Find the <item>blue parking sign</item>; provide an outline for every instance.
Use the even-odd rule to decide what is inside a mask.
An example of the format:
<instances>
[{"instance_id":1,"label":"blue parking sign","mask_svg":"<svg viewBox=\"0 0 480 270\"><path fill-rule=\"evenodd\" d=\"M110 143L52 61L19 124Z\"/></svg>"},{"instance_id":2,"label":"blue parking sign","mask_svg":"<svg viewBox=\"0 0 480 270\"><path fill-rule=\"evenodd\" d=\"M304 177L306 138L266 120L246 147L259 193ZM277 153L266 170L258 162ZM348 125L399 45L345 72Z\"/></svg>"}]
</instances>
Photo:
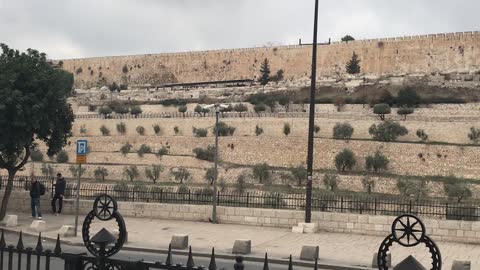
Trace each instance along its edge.
<instances>
[{"instance_id":1,"label":"blue parking sign","mask_svg":"<svg viewBox=\"0 0 480 270\"><path fill-rule=\"evenodd\" d=\"M77 143L77 155L86 155L88 151L88 144L87 140L78 140Z\"/></svg>"}]
</instances>

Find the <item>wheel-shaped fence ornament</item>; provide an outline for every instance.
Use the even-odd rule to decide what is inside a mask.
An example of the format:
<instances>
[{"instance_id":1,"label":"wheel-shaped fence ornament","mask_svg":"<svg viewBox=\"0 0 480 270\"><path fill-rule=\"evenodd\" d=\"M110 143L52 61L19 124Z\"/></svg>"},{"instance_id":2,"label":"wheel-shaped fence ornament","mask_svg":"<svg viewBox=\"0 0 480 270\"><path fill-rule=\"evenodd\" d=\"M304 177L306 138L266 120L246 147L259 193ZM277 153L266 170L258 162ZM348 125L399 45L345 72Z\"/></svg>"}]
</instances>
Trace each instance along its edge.
<instances>
[{"instance_id":1,"label":"wheel-shaped fence ornament","mask_svg":"<svg viewBox=\"0 0 480 270\"><path fill-rule=\"evenodd\" d=\"M125 222L122 216L118 211L118 206L116 200L108 195L104 194L97 197L94 202L93 209L86 215L82 228L82 239L87 250L95 257L110 257L119 252L125 243L127 234ZM104 246L104 250L91 241L92 237L90 233L91 224L96 218L102 221L115 220L117 224L119 233L118 238L116 238L116 242L110 243Z\"/></svg>"},{"instance_id":2,"label":"wheel-shaped fence ornament","mask_svg":"<svg viewBox=\"0 0 480 270\"><path fill-rule=\"evenodd\" d=\"M432 259L432 266L431 270L441 270L442 266L441 253L435 243L430 237L426 235L426 231L425 226L419 218L410 214L405 214L396 218L392 224L392 233L384 239L380 246L378 251L377 262L379 270L388 270L388 256L391 246L396 243L404 247L413 247L423 243L428 249Z\"/></svg>"}]
</instances>

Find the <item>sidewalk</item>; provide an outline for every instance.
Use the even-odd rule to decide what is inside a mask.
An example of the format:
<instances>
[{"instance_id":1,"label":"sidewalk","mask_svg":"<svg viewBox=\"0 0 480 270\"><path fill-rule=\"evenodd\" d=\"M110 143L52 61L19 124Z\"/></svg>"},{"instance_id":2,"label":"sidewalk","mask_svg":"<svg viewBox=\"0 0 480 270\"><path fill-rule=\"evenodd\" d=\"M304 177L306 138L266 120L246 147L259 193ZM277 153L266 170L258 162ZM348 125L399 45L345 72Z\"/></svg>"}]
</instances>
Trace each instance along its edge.
<instances>
[{"instance_id":1,"label":"sidewalk","mask_svg":"<svg viewBox=\"0 0 480 270\"><path fill-rule=\"evenodd\" d=\"M372 258L384 237L344 234L321 232L314 234L294 234L287 229L245 226L168 220L131 218L125 218L129 240L125 247L136 248L166 250L173 234L181 233L189 235L189 242L194 252L210 253L213 246L217 254L230 254L235 239L252 239L252 256L261 257L268 251L269 258L276 259L286 258L291 254L298 260L302 245L318 245L320 249L320 263L365 266L371 266ZM437 242L442 255L444 269L450 269L453 260L466 260L472 262L472 269L480 269L480 245L472 245L455 243ZM404 248L394 244L391 250L394 265L411 254L429 269L430 258L427 247ZM47 226L47 230L42 236L55 239L59 228L63 225L74 225L74 216L63 216L44 215ZM25 213L19 213L19 226L12 229L18 231L22 230L27 233L34 233L29 229L32 219ZM104 227L111 231L117 229L114 221L103 222L95 220L92 225L92 233L97 231ZM79 236L75 238L66 238L61 240L75 244L83 243L81 237L81 227L84 217L79 218Z\"/></svg>"}]
</instances>

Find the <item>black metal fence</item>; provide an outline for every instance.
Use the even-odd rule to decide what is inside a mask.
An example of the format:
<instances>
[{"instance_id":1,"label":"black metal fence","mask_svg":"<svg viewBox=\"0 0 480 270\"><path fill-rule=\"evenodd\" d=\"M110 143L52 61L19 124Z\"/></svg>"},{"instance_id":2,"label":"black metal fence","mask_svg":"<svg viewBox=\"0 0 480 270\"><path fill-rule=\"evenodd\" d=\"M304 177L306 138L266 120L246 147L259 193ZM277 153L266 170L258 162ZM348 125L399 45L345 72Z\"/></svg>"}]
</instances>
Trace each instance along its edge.
<instances>
[{"instance_id":1,"label":"black metal fence","mask_svg":"<svg viewBox=\"0 0 480 270\"><path fill-rule=\"evenodd\" d=\"M378 215L398 215L406 213L437 218L457 220L466 220L475 221L480 220L480 205L475 202L458 203L443 199L435 199L431 198L419 199L398 196L374 195L352 195L314 194L312 198L312 210L326 212L352 213ZM102 193L110 194L120 201L178 204L205 205L213 204L213 191L208 188L187 189L185 188L119 184L82 184L80 190L80 199L92 200ZM304 210L305 204L305 195L258 191L240 193L229 191L216 193L218 206L277 209ZM14 178L13 185L15 189L29 190L30 184L30 178L18 176ZM73 198L76 194L76 184L67 184L66 198ZM53 191L53 179L44 177L38 178L48 189ZM6 184L6 176L1 177L0 186L2 190Z\"/></svg>"}]
</instances>

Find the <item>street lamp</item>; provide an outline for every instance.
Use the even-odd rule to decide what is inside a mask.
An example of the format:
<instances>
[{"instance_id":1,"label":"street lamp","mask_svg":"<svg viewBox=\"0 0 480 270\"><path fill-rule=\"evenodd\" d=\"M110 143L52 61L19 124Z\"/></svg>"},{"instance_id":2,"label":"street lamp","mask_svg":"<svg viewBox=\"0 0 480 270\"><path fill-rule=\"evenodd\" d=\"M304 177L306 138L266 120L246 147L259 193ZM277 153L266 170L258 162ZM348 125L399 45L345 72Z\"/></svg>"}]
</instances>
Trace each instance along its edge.
<instances>
[{"instance_id":1,"label":"street lamp","mask_svg":"<svg viewBox=\"0 0 480 270\"><path fill-rule=\"evenodd\" d=\"M217 189L218 167L218 132L219 114L221 110L221 109L225 109L229 107L228 106L223 104L213 104L211 105L206 106L202 107L205 109L209 109L214 108L215 110L216 121L215 126L215 144L214 165L214 170L213 191L213 198L212 219L211 217L212 223L218 223L216 211L217 203Z\"/></svg>"},{"instance_id":2,"label":"street lamp","mask_svg":"<svg viewBox=\"0 0 480 270\"><path fill-rule=\"evenodd\" d=\"M305 218L305 222L310 224L311 220L311 208L312 192L313 170L313 158L314 136L315 112L315 102L316 80L317 53L317 42L318 10L318 0L315 0L314 22L313 45L312 62L311 85L310 95L309 118L308 143L307 146L307 168L306 195Z\"/></svg>"}]
</instances>

